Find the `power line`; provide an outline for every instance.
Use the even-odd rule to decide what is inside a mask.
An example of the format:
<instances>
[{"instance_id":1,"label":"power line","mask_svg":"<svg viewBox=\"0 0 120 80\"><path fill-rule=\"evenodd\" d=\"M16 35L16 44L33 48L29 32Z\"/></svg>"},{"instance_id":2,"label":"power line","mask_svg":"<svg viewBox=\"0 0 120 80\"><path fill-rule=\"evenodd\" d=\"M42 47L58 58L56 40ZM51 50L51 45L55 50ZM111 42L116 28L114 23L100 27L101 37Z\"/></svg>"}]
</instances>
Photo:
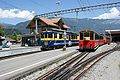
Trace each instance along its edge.
<instances>
[{"instance_id":1,"label":"power line","mask_svg":"<svg viewBox=\"0 0 120 80\"><path fill-rule=\"evenodd\" d=\"M10 6L17 9L22 9L12 4L7 2L4 0L0 0L0 2L1 2Z\"/></svg>"},{"instance_id":2,"label":"power line","mask_svg":"<svg viewBox=\"0 0 120 80\"><path fill-rule=\"evenodd\" d=\"M42 5L38 2L37 2L34 0L30 0L30 1L40 7L41 6L42 6L44 5ZM46 8L45 6L43 7L47 9L47 7Z\"/></svg>"},{"instance_id":3,"label":"power line","mask_svg":"<svg viewBox=\"0 0 120 80\"><path fill-rule=\"evenodd\" d=\"M72 9L62 10L54 12L46 13L34 16L37 17L53 17L53 16L65 14L77 12L84 11L94 10L107 8L118 7L120 6L120 2L115 2L115 3L101 4L99 5L89 6L77 8Z\"/></svg>"}]
</instances>

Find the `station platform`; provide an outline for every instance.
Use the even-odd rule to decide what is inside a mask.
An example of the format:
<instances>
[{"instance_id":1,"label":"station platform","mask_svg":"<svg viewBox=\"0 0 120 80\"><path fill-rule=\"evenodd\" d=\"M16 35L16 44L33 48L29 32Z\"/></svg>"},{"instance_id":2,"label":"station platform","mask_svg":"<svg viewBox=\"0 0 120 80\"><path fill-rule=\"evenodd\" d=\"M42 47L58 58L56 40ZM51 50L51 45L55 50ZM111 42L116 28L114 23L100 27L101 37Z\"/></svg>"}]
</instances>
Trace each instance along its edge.
<instances>
[{"instance_id":1,"label":"station platform","mask_svg":"<svg viewBox=\"0 0 120 80\"><path fill-rule=\"evenodd\" d=\"M39 46L29 47L21 47L20 44L16 44L18 45L11 45L11 47L9 48L2 48L2 50L0 50L0 58L3 57L16 55L21 54L30 53L28 52L33 52L40 51L40 47Z\"/></svg>"},{"instance_id":2,"label":"station platform","mask_svg":"<svg viewBox=\"0 0 120 80\"><path fill-rule=\"evenodd\" d=\"M32 54L24 56L17 57L13 58L7 59L0 61L0 66L1 64L0 69L0 79L5 80L10 78L11 77L21 73L25 72L29 70L34 70L34 69L39 67L39 68L50 64L55 62L59 60L61 60L65 58L78 52L79 51L75 49L78 49L78 46L73 46L75 47L69 47L65 50L67 51L63 51L62 49L51 50L49 51L45 51L34 54Z\"/></svg>"}]
</instances>

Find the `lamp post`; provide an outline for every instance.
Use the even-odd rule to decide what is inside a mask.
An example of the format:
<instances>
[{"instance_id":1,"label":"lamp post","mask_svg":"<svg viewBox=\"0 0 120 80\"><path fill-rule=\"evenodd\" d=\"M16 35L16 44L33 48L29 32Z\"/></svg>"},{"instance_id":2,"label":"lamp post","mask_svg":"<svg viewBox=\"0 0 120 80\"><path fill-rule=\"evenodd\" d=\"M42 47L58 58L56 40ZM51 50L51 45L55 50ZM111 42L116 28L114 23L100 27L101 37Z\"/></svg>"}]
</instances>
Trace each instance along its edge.
<instances>
[{"instance_id":1,"label":"lamp post","mask_svg":"<svg viewBox=\"0 0 120 80\"><path fill-rule=\"evenodd\" d=\"M63 51L67 50L66 49L66 38L67 38L66 34L66 30L64 30L64 44Z\"/></svg>"}]
</instances>

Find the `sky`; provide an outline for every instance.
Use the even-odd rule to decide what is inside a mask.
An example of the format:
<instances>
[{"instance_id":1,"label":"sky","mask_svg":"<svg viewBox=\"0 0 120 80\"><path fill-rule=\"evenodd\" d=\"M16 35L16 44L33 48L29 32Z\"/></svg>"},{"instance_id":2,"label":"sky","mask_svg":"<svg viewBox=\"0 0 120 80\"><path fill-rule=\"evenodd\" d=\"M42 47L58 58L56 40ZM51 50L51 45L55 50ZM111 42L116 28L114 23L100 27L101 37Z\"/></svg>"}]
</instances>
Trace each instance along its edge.
<instances>
[{"instance_id":1,"label":"sky","mask_svg":"<svg viewBox=\"0 0 120 80\"><path fill-rule=\"evenodd\" d=\"M84 6L88 6L100 4L114 2L120 2L120 0L0 0L0 23L3 23L16 24L20 22L24 22L25 21L30 20L36 15L37 15L50 12L61 10L75 8ZM120 17L119 18L120 12L120 7L114 7L112 8L106 9L102 9L91 11L79 12L77 17L76 17L76 13L72 13L59 16L60 17L73 18L84 18L101 19L119 19Z\"/></svg>"}]
</instances>

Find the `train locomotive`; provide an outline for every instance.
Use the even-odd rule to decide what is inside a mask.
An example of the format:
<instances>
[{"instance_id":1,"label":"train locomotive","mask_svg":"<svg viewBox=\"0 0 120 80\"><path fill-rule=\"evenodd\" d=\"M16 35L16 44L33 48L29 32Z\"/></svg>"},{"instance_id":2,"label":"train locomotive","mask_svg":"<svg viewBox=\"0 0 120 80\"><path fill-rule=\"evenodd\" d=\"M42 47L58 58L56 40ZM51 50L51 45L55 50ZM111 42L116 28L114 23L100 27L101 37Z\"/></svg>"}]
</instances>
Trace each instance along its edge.
<instances>
[{"instance_id":1,"label":"train locomotive","mask_svg":"<svg viewBox=\"0 0 120 80\"><path fill-rule=\"evenodd\" d=\"M41 48L41 50L49 49L53 49L58 48L65 46L65 43L67 47L68 46L78 45L79 41L79 35L76 33L70 32L66 32L66 38L64 32L65 31L60 30L62 31L44 31L40 33L41 38L40 39L41 44L40 42Z\"/></svg>"},{"instance_id":2,"label":"train locomotive","mask_svg":"<svg viewBox=\"0 0 120 80\"><path fill-rule=\"evenodd\" d=\"M79 32L79 39L80 37L79 42L79 50L90 50L94 51L95 50L100 46L107 43L109 44L111 42L111 38L109 37L103 36L98 34L94 31L90 30L83 30Z\"/></svg>"}]
</instances>

